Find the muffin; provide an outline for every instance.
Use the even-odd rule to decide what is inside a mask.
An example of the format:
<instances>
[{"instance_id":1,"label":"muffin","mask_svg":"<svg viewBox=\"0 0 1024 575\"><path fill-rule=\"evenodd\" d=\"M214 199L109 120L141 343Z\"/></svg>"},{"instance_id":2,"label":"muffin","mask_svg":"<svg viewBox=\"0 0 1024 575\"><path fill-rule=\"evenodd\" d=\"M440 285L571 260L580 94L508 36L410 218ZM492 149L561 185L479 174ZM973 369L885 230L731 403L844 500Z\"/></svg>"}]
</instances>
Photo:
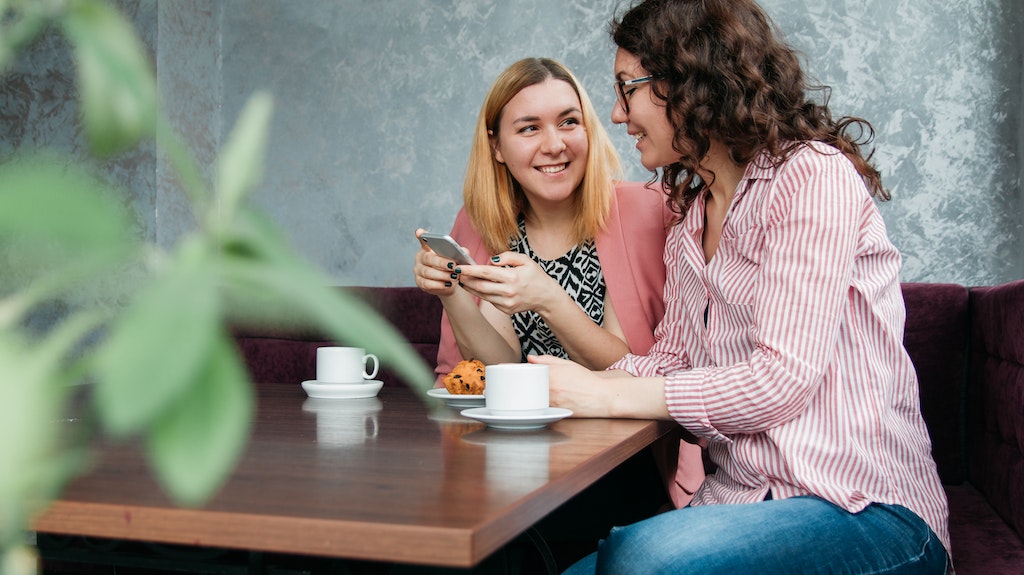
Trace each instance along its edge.
<instances>
[{"instance_id":1,"label":"muffin","mask_svg":"<svg viewBox=\"0 0 1024 575\"><path fill-rule=\"evenodd\" d=\"M481 361L474 359L460 361L442 380L448 392L453 395L482 395L485 387L485 366Z\"/></svg>"}]
</instances>

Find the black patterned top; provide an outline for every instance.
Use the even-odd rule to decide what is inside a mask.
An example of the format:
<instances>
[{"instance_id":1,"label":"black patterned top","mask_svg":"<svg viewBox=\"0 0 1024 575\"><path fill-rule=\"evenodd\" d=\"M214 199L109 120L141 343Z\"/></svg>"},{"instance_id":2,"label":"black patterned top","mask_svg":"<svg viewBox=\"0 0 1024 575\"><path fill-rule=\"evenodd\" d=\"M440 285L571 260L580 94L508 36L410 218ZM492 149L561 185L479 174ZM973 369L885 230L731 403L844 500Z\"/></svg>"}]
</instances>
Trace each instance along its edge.
<instances>
[{"instance_id":1,"label":"black patterned top","mask_svg":"<svg viewBox=\"0 0 1024 575\"><path fill-rule=\"evenodd\" d=\"M520 237L511 247L511 251L528 255L551 277L555 279L568 294L597 325L603 325L606 288L595 244L592 239L575 246L564 255L554 260L544 260L537 256L530 247L526 236L525 219L521 214L518 219ZM550 355L568 359L566 351L541 317L534 310L512 314L513 325L521 345L523 362L528 355Z\"/></svg>"}]
</instances>

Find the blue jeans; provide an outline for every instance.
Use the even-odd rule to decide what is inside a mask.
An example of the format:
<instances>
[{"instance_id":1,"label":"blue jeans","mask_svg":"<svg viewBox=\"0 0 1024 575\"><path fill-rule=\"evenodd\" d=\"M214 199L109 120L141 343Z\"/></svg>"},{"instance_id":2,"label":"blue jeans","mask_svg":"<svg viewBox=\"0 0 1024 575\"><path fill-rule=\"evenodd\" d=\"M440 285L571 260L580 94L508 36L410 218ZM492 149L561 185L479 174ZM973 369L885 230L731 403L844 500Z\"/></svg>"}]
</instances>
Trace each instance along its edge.
<instances>
[{"instance_id":1,"label":"blue jeans","mask_svg":"<svg viewBox=\"0 0 1024 575\"><path fill-rule=\"evenodd\" d=\"M601 541L597 552L585 557L565 571L565 575L594 574L738 574L755 573L944 574L947 566L947 554L941 542L922 519L903 506L873 504L855 515L818 497L805 496L750 504L694 506L667 512L628 526L613 528L607 538Z\"/></svg>"}]
</instances>

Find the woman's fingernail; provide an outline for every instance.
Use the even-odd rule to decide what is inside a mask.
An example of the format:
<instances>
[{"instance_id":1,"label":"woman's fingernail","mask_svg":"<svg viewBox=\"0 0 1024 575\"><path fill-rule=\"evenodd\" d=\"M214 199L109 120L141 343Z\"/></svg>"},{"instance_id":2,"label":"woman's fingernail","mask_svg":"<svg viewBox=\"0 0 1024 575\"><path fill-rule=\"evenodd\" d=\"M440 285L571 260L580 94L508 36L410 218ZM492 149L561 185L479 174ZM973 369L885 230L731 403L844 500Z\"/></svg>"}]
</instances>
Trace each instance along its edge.
<instances>
[{"instance_id":1,"label":"woman's fingernail","mask_svg":"<svg viewBox=\"0 0 1024 575\"><path fill-rule=\"evenodd\" d=\"M454 267L454 262L448 262L447 265L448 268L451 269Z\"/></svg>"},{"instance_id":2,"label":"woman's fingernail","mask_svg":"<svg viewBox=\"0 0 1024 575\"><path fill-rule=\"evenodd\" d=\"M464 287L463 283L461 282L462 281L458 282L458 284L460 287Z\"/></svg>"},{"instance_id":3,"label":"woman's fingernail","mask_svg":"<svg viewBox=\"0 0 1024 575\"><path fill-rule=\"evenodd\" d=\"M458 279L458 277L459 277L457 273L453 273L451 274L450 274L452 279Z\"/></svg>"},{"instance_id":4,"label":"woman's fingernail","mask_svg":"<svg viewBox=\"0 0 1024 575\"><path fill-rule=\"evenodd\" d=\"M455 274L461 274L461 268L456 268L454 271Z\"/></svg>"},{"instance_id":5,"label":"woman's fingernail","mask_svg":"<svg viewBox=\"0 0 1024 575\"><path fill-rule=\"evenodd\" d=\"M500 261L500 256L495 255L497 256L491 256L491 261L496 263Z\"/></svg>"},{"instance_id":6,"label":"woman's fingernail","mask_svg":"<svg viewBox=\"0 0 1024 575\"><path fill-rule=\"evenodd\" d=\"M445 283L445 287L451 287L452 285L453 284L449 281L446 281Z\"/></svg>"}]
</instances>

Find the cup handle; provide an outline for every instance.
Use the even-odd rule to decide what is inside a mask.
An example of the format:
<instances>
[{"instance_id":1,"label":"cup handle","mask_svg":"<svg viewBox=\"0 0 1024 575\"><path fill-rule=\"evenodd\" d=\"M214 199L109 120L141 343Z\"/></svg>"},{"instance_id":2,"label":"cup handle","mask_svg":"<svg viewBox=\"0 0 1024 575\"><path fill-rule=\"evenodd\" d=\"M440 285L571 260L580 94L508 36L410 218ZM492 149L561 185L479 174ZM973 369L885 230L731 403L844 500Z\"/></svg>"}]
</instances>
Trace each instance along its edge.
<instances>
[{"instance_id":1,"label":"cup handle","mask_svg":"<svg viewBox=\"0 0 1024 575\"><path fill-rule=\"evenodd\" d=\"M368 353L363 357L364 365L367 359L372 359L373 367L371 372L364 372L364 379L373 379L378 372L379 364L378 358L372 353Z\"/></svg>"}]
</instances>

